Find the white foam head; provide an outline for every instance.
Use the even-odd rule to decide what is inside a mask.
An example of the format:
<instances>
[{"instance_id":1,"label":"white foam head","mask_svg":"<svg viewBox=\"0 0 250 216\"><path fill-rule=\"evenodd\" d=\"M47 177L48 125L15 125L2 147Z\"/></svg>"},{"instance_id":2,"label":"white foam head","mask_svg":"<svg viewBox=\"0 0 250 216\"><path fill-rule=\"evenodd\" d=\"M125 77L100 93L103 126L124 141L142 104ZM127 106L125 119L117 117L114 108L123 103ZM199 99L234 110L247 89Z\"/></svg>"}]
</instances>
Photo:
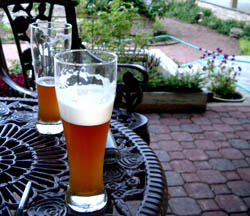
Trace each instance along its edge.
<instances>
[{"instance_id":1,"label":"white foam head","mask_svg":"<svg viewBox=\"0 0 250 216\"><path fill-rule=\"evenodd\" d=\"M110 120L113 108L114 101L115 95L115 87L114 83L109 83L110 86L107 89L107 86L104 87L100 85L90 84L92 85L76 85L70 86L66 88L60 88L56 86L56 91L58 103L60 114L62 119L73 124L82 125L86 126L97 125L105 123Z\"/></svg>"}]
</instances>

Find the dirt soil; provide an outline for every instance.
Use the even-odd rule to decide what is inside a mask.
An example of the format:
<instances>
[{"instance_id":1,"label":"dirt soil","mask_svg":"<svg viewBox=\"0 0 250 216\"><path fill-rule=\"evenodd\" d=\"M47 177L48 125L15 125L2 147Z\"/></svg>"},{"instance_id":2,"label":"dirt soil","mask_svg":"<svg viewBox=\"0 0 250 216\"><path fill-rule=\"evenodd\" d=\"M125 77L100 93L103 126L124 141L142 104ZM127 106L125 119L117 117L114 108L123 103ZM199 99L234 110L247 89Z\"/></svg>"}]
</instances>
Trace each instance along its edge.
<instances>
[{"instance_id":1,"label":"dirt soil","mask_svg":"<svg viewBox=\"0 0 250 216\"><path fill-rule=\"evenodd\" d=\"M218 33L211 29L207 27L201 26L198 24L191 24L180 21L171 18L166 18L162 20L164 27L168 34L178 38L182 40L195 46L207 49L211 51L216 51L217 47L223 50L223 53L230 55L234 54L237 55L241 55L239 48L238 40L234 38ZM171 58L179 63L188 63L199 59L204 54L200 51L180 43L176 44L162 46L151 47L153 48L159 48L167 55Z\"/></svg>"}]
</instances>

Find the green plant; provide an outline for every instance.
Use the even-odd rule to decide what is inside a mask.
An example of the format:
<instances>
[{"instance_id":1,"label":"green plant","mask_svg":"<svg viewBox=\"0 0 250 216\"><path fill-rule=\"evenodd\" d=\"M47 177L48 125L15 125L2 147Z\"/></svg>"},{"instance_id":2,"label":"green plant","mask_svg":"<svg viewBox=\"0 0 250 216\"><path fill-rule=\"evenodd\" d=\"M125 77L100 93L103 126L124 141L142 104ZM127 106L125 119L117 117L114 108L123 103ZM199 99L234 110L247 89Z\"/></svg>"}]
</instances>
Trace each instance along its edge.
<instances>
[{"instance_id":1,"label":"green plant","mask_svg":"<svg viewBox=\"0 0 250 216\"><path fill-rule=\"evenodd\" d=\"M170 74L166 76L163 76L160 72L156 71L155 72L150 74L149 78L149 82L148 85L149 89L172 91L201 91L202 88L206 82L206 77L204 71L200 70L198 69L200 68L194 68L190 64L190 66L183 68L179 67L175 74Z\"/></svg>"},{"instance_id":2,"label":"green plant","mask_svg":"<svg viewBox=\"0 0 250 216\"><path fill-rule=\"evenodd\" d=\"M17 74L21 73L22 69L21 64L16 60L11 60L11 65L8 69L9 73L12 74L10 73Z\"/></svg>"},{"instance_id":3,"label":"green plant","mask_svg":"<svg viewBox=\"0 0 250 216\"><path fill-rule=\"evenodd\" d=\"M99 11L98 9L99 7L94 4L90 5L88 0L81 0L81 4L79 4L79 17L82 18L80 23L82 39L88 43L90 43L92 49L96 46L112 49L116 47L121 50L124 49L124 45L123 41L130 38L129 31L132 27L132 23L133 19L137 17L137 9L130 4L124 2L120 0L113 0L108 6L105 11ZM86 7L90 9L86 12L81 8L86 8Z\"/></svg>"},{"instance_id":4,"label":"green plant","mask_svg":"<svg viewBox=\"0 0 250 216\"><path fill-rule=\"evenodd\" d=\"M244 31L243 32L241 36L242 37L250 38L250 28L246 23L233 20L223 20L218 18L214 15L213 15L212 11L208 9L200 8L195 2L195 0L179 1L171 0L169 4L168 5L166 16L173 17L175 17L183 21L191 23L199 23L200 25L207 26L211 28L220 33L228 35L229 34L231 29L235 27L240 28ZM201 21L197 18L199 13L203 14Z\"/></svg>"},{"instance_id":5,"label":"green plant","mask_svg":"<svg viewBox=\"0 0 250 216\"><path fill-rule=\"evenodd\" d=\"M221 49L217 48L217 52L213 52L212 54L208 53L204 54L205 55L201 58L209 57L206 67L205 65L202 70L208 74L209 81L208 85L208 89L212 91L215 96L228 99L232 99L239 98L239 95L236 90L235 82L237 82L236 78L240 73L241 69L239 66L235 66L234 63L234 56L230 57L226 54L223 55Z\"/></svg>"},{"instance_id":6,"label":"green plant","mask_svg":"<svg viewBox=\"0 0 250 216\"><path fill-rule=\"evenodd\" d=\"M250 55L250 40L244 39L246 38L241 38L239 41L239 46L240 50L243 55Z\"/></svg>"},{"instance_id":7,"label":"green plant","mask_svg":"<svg viewBox=\"0 0 250 216\"><path fill-rule=\"evenodd\" d=\"M4 24L3 23L0 27L1 30L5 32L11 32L11 27Z\"/></svg>"},{"instance_id":8,"label":"green plant","mask_svg":"<svg viewBox=\"0 0 250 216\"><path fill-rule=\"evenodd\" d=\"M133 7L138 9L137 14L145 16L149 18L154 19L157 17L164 17L167 9L167 5L165 0L152 0L151 4L147 4L142 0L125 0L121 1L121 3L129 7L131 7L128 5L132 5ZM85 0L85 5L83 9L89 14L92 14L93 10L93 6L97 11L108 11L110 10L110 6L114 0ZM83 0L78 0L79 3L82 4Z\"/></svg>"}]
</instances>

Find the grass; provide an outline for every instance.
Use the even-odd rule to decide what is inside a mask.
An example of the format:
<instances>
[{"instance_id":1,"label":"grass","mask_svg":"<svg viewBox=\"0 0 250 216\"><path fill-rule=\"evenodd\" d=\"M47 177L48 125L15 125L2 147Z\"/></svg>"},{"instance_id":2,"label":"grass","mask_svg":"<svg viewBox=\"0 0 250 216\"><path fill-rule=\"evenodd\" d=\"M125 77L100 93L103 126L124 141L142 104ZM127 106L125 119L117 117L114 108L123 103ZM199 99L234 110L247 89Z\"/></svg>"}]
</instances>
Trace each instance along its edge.
<instances>
[{"instance_id":1,"label":"grass","mask_svg":"<svg viewBox=\"0 0 250 216\"><path fill-rule=\"evenodd\" d=\"M250 40L249 40L242 38L239 40L239 47L241 52L245 55L250 55Z\"/></svg>"}]
</instances>

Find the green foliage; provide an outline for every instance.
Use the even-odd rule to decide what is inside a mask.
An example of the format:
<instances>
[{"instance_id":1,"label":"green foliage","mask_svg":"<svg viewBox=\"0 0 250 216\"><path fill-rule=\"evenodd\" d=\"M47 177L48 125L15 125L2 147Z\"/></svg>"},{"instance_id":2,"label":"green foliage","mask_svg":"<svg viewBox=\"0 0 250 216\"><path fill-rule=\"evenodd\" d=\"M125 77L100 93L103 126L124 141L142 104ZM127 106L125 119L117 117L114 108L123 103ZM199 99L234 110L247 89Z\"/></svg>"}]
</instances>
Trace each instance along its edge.
<instances>
[{"instance_id":1,"label":"green foliage","mask_svg":"<svg viewBox=\"0 0 250 216\"><path fill-rule=\"evenodd\" d=\"M137 9L131 6L131 4L125 3L120 0L114 0L110 3L108 8L104 11L100 11L99 6L93 5L95 4L90 5L88 1L82 0L79 6L79 17L83 19L80 23L82 39L88 43L91 43L92 49L94 46L117 47L120 49L124 49L124 45L122 41L129 38L129 29L131 29L133 19L138 16L136 15ZM84 8L88 8L89 10L85 12Z\"/></svg>"},{"instance_id":2,"label":"green foliage","mask_svg":"<svg viewBox=\"0 0 250 216\"><path fill-rule=\"evenodd\" d=\"M1 30L5 32L11 32L11 27L4 24L3 23L0 27Z\"/></svg>"},{"instance_id":3,"label":"green foliage","mask_svg":"<svg viewBox=\"0 0 250 216\"><path fill-rule=\"evenodd\" d=\"M239 46L240 50L243 55L250 55L250 40L244 39L246 38L241 38L239 41Z\"/></svg>"},{"instance_id":4,"label":"green foliage","mask_svg":"<svg viewBox=\"0 0 250 216\"><path fill-rule=\"evenodd\" d=\"M9 73L18 74L22 71L22 68L20 63L16 60L11 60L11 65L8 69Z\"/></svg>"},{"instance_id":5,"label":"green foliage","mask_svg":"<svg viewBox=\"0 0 250 216\"><path fill-rule=\"evenodd\" d=\"M145 5L144 1L142 0L124 0L120 3L126 6L131 7L128 5L132 5L133 7L138 9L138 14L141 15L145 16L149 18L153 19L157 17L164 17L167 9L166 1L164 0L152 0L152 3L149 5ZM110 6L114 0L78 0L78 1L81 5L84 1L85 3L85 7L83 8L88 14L92 14L93 10L91 9L95 8L95 10L102 11L108 11L110 10Z\"/></svg>"},{"instance_id":6,"label":"green foliage","mask_svg":"<svg viewBox=\"0 0 250 216\"><path fill-rule=\"evenodd\" d=\"M179 1L171 0L168 6L168 7L166 15L170 17L175 17L183 21L191 23L199 23L200 25L207 26L215 30L220 33L228 35L230 32L231 28L237 27L238 28L242 28L244 33L240 36L250 38L250 27L246 25L246 23L233 20L224 20L220 19L213 15L212 11L208 9L200 8L195 2L195 0ZM203 13L203 17L201 22L197 17L198 13Z\"/></svg>"},{"instance_id":7,"label":"green foliage","mask_svg":"<svg viewBox=\"0 0 250 216\"><path fill-rule=\"evenodd\" d=\"M232 99L237 95L236 89L235 82L237 82L236 77L240 74L241 68L234 65L234 57L230 57L230 59L228 55L223 55L221 54L222 50L218 49L216 50L220 51L215 54L213 54L212 58L207 61L207 66L203 66L203 71L206 72L209 78L208 89L212 91L215 96L223 98ZM216 59L221 56L224 56L223 59Z\"/></svg>"},{"instance_id":8,"label":"green foliage","mask_svg":"<svg viewBox=\"0 0 250 216\"><path fill-rule=\"evenodd\" d=\"M175 74L173 75L169 74L167 77L163 77L163 76L160 72L156 71L155 72L150 74L148 86L151 88L157 88L169 90L180 91L190 90L195 91L200 91L206 82L207 79L204 72L201 70L193 69L192 66L188 66L190 67L183 68L179 68Z\"/></svg>"}]
</instances>

